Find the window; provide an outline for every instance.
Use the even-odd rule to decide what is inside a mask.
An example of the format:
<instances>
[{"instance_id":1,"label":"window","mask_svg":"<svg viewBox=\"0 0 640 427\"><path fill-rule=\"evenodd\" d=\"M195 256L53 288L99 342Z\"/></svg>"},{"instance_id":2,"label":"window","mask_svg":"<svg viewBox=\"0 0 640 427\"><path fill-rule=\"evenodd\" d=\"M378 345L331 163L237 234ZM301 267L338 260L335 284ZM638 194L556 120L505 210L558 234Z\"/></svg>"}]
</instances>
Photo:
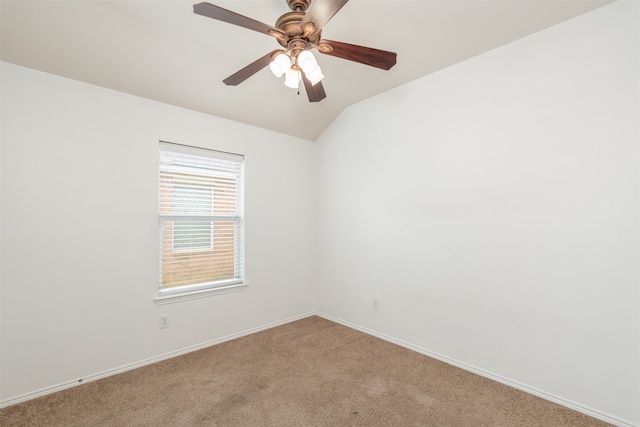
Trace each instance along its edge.
<instances>
[{"instance_id":1,"label":"window","mask_svg":"<svg viewBox=\"0 0 640 427\"><path fill-rule=\"evenodd\" d=\"M240 285L244 283L243 264L243 156L170 143L160 142L159 180L160 270L159 297L169 297Z\"/></svg>"},{"instance_id":2,"label":"window","mask_svg":"<svg viewBox=\"0 0 640 427\"><path fill-rule=\"evenodd\" d=\"M180 201L180 204L172 206L173 210L174 216L185 216L203 214L207 215L213 212L213 185L197 184L192 183L178 184L173 185L172 194L172 199ZM209 250L213 250L213 230L210 223L200 223L196 221L173 221L173 250L195 250L200 249Z\"/></svg>"}]
</instances>

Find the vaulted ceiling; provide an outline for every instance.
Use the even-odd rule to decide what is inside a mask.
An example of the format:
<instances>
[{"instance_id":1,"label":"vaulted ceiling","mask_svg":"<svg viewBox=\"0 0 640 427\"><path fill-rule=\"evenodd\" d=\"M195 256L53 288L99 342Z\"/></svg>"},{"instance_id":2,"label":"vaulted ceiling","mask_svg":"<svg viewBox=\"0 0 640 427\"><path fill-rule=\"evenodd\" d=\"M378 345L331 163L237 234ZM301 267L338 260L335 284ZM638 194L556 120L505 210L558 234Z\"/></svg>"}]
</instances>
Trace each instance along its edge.
<instances>
[{"instance_id":1,"label":"vaulted ceiling","mask_svg":"<svg viewBox=\"0 0 640 427\"><path fill-rule=\"evenodd\" d=\"M0 1L1 60L116 90L314 141L343 110L353 104L609 3L607 0L351 0L322 29L323 38L397 52L397 65L386 71L326 55L316 54L325 76L323 83L328 98L310 104L302 86L299 91L288 88L266 68L254 75L238 86L226 86L222 80L279 46L275 39L264 34L194 14L192 5L200 0L35 1L31 0ZM209 0L214 4L271 25L283 14L290 11L285 0L227 1Z\"/></svg>"}]
</instances>

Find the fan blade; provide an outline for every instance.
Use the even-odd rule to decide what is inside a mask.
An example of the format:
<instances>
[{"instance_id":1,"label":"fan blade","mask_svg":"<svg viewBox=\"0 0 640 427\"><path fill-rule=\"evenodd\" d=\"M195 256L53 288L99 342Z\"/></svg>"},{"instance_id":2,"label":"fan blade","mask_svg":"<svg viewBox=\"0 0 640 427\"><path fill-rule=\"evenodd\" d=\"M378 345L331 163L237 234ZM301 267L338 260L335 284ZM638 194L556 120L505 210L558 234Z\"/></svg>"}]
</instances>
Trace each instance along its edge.
<instances>
[{"instance_id":1,"label":"fan blade","mask_svg":"<svg viewBox=\"0 0 640 427\"><path fill-rule=\"evenodd\" d=\"M388 70L396 64L397 53L366 47L346 43L327 40L322 40L317 47L320 52L324 54L341 58L386 70Z\"/></svg>"},{"instance_id":2,"label":"fan blade","mask_svg":"<svg viewBox=\"0 0 640 427\"><path fill-rule=\"evenodd\" d=\"M193 5L194 13L207 17L232 24L259 32L279 38L284 37L285 36L284 32L272 26L258 21L209 3L205 2Z\"/></svg>"},{"instance_id":3,"label":"fan blade","mask_svg":"<svg viewBox=\"0 0 640 427\"><path fill-rule=\"evenodd\" d=\"M306 36L319 32L326 23L346 4L348 0L313 0L305 14L300 24L301 27L304 31Z\"/></svg>"},{"instance_id":4,"label":"fan blade","mask_svg":"<svg viewBox=\"0 0 640 427\"><path fill-rule=\"evenodd\" d=\"M326 94L322 85L322 82L318 82L313 86L302 70L300 70L302 75L303 82L310 102L318 102L326 98Z\"/></svg>"},{"instance_id":5,"label":"fan blade","mask_svg":"<svg viewBox=\"0 0 640 427\"><path fill-rule=\"evenodd\" d=\"M227 85L235 86L241 83L259 71L267 66L271 62L273 55L277 52L282 52L282 50L277 49L260 58L222 81Z\"/></svg>"}]
</instances>

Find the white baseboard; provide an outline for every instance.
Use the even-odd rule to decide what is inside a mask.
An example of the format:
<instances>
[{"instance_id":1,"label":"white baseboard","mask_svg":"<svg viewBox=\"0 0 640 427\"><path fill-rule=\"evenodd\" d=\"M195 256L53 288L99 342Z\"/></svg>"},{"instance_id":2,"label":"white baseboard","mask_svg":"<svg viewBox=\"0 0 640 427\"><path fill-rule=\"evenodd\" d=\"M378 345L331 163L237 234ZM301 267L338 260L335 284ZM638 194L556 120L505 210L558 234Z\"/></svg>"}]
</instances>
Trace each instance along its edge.
<instances>
[{"instance_id":1,"label":"white baseboard","mask_svg":"<svg viewBox=\"0 0 640 427\"><path fill-rule=\"evenodd\" d=\"M0 401L0 409L6 407L53 393L86 383L128 371L175 357L248 335L296 321L308 317L315 315L314 311L300 315L267 324L206 342L167 353L98 373L90 375L78 380L69 381L35 391L23 394L6 400Z\"/></svg>"},{"instance_id":2,"label":"white baseboard","mask_svg":"<svg viewBox=\"0 0 640 427\"><path fill-rule=\"evenodd\" d=\"M638 425L628 421L559 397L518 382L447 357L442 355L395 338L380 333L369 329L320 312L315 312L317 316L321 317L367 334L384 340L446 363L495 381L566 407L598 419L619 427L638 427Z\"/></svg>"}]
</instances>

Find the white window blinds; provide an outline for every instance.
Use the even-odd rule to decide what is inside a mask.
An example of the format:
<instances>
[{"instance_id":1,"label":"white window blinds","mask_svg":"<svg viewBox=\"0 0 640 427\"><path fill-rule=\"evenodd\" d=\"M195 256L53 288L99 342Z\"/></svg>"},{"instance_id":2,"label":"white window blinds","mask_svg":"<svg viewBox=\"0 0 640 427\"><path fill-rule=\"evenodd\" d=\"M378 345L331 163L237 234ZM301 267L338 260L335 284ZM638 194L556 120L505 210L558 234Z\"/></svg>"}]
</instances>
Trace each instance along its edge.
<instances>
[{"instance_id":1,"label":"white window blinds","mask_svg":"<svg viewBox=\"0 0 640 427\"><path fill-rule=\"evenodd\" d=\"M160 278L159 291L160 296L196 291L204 289L243 283L243 156L239 155L161 142L159 170Z\"/></svg>"}]
</instances>

